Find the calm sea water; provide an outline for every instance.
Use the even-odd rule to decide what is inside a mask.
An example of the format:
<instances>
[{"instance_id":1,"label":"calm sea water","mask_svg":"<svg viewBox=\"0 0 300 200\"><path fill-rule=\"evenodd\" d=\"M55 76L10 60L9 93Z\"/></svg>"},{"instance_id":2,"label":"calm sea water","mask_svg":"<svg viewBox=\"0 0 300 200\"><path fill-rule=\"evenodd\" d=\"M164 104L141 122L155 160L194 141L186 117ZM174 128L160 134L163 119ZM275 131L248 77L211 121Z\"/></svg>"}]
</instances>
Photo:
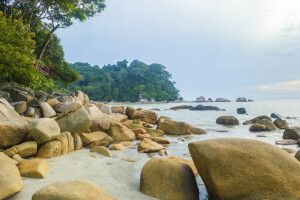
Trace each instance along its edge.
<instances>
[{"instance_id":1,"label":"calm sea water","mask_svg":"<svg viewBox=\"0 0 300 200\"><path fill-rule=\"evenodd\" d=\"M300 100L271 100L266 101L246 102L230 102L222 103L224 102L201 103L164 103L142 104L111 104L111 106L118 105L128 106L129 105L135 108L152 109L157 108L162 111L154 111L160 116L167 116L178 121L183 121L200 128L205 129L215 129L228 130L228 132L215 132L211 131L204 135L189 136L185 136L185 141L179 141L178 136L166 135L164 137L172 140L172 144L168 149L172 156L177 156L191 159L191 158L183 156L189 153L188 147L188 143L196 141L225 137L252 139L266 142L275 145L275 140L282 140L283 130L278 130L270 132L263 132L255 133L249 132L249 125L242 125L243 122L258 116L265 115L270 117L271 113L277 113L284 117L292 117L296 119L286 119L290 126L291 127L300 126ZM182 105L190 105L195 106L199 104L216 106L221 109L225 109L227 111L200 111L180 110L174 111L168 109L172 107ZM216 119L223 115L232 115L237 117L241 124L237 126L225 126L216 124ZM207 192L199 176L197 181L199 186L201 195L200 198L202 200L207 199ZM248 115L237 115L237 109L242 107L246 108ZM296 150L300 149L298 145L289 145L285 146L277 145L279 147L284 147ZM149 157L160 157L156 154L149 154Z\"/></svg>"}]
</instances>

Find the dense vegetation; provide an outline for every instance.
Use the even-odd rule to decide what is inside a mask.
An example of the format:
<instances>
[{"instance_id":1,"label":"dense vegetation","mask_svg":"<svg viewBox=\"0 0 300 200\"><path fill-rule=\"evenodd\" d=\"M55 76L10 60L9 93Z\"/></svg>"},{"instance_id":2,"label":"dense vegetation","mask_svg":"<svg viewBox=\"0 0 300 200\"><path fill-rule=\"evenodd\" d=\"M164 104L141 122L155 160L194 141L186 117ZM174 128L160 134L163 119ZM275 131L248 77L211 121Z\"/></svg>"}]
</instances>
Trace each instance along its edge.
<instances>
[{"instance_id":1,"label":"dense vegetation","mask_svg":"<svg viewBox=\"0 0 300 200\"><path fill-rule=\"evenodd\" d=\"M105 7L104 0L13 0L0 0L0 77L4 78L10 81L14 81L22 85L37 89L45 89L53 87L52 81L58 81L64 84L68 84L78 80L78 73L70 67L64 58L64 52L59 39L55 33L58 28L66 28L73 24L74 19L82 22L89 18L94 16L98 13L102 12ZM37 69L45 68L46 65L51 73L41 73Z\"/></svg>"},{"instance_id":2,"label":"dense vegetation","mask_svg":"<svg viewBox=\"0 0 300 200\"><path fill-rule=\"evenodd\" d=\"M153 99L157 101L169 100L167 101L176 100L179 96L179 91L174 87L175 82L172 82L170 73L166 71L164 66L159 64L154 64L148 65L137 60L133 61L128 67L128 62L125 60L114 65L108 65L101 68L97 66L92 66L87 63L76 63L71 65L72 68L79 72L79 81L64 87L60 83L60 90L67 93L73 91L80 90L87 94L92 100L117 101L130 101L134 102L138 100L139 94L143 94L144 99Z\"/></svg>"}]
</instances>

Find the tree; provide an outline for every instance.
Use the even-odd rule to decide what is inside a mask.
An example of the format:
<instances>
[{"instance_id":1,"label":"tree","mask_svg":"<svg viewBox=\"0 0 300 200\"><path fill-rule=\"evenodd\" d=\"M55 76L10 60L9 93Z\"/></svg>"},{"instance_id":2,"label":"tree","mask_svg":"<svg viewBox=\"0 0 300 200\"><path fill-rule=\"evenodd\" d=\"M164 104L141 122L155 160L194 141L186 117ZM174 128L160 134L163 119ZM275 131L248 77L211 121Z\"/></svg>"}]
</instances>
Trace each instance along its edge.
<instances>
[{"instance_id":1,"label":"tree","mask_svg":"<svg viewBox=\"0 0 300 200\"><path fill-rule=\"evenodd\" d=\"M41 88L54 86L51 80L47 80L44 74L35 68L36 63L36 59L35 55L33 51L35 48L35 42L32 38L34 37L34 33L30 32L28 25L24 26L21 19L13 19L4 15L5 14L0 10L0 76L10 81L14 81L25 86L36 88L40 89Z\"/></svg>"},{"instance_id":2,"label":"tree","mask_svg":"<svg viewBox=\"0 0 300 200\"><path fill-rule=\"evenodd\" d=\"M65 28L70 26L73 24L72 19L78 20L82 22L91 17L103 11L105 7L104 0L22 0L0 0L0 10L2 10L4 14L8 14L15 19L23 18L25 23L27 23L30 27L34 29L37 25L37 24L46 23L44 20L48 21L51 25L51 29L43 43L42 47L37 55L37 60L42 60L43 56L51 38L52 34L59 28ZM21 12L15 12L15 10L21 10Z\"/></svg>"},{"instance_id":3,"label":"tree","mask_svg":"<svg viewBox=\"0 0 300 200\"><path fill-rule=\"evenodd\" d=\"M80 86L87 95L89 95L90 99L96 100L115 101L130 101L134 102L137 101L139 94L143 94L144 98L149 99L154 99L158 101L169 100L176 100L179 96L179 92L175 87L175 82L171 82L171 74L164 69L166 69L163 65L155 64L148 65L137 60L133 61L128 67L127 65L128 61L124 60L125 61L119 62L115 65L106 65L101 68L97 66L92 66L87 63L79 63L71 64L72 68L80 73L80 80L68 86L59 85L59 87L72 91L75 91L76 86Z\"/></svg>"}]
</instances>

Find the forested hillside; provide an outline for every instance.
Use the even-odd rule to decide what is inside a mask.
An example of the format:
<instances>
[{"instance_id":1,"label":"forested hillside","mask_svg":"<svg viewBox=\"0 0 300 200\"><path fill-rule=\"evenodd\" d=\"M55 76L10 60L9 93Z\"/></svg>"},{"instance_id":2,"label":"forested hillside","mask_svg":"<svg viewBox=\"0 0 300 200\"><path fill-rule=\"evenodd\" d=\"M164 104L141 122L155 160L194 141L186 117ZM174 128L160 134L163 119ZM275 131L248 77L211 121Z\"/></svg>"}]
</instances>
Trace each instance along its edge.
<instances>
[{"instance_id":1,"label":"forested hillside","mask_svg":"<svg viewBox=\"0 0 300 200\"><path fill-rule=\"evenodd\" d=\"M73 92L77 90L80 90L87 94L92 100L115 101L129 101L134 102L138 100L139 94L143 94L144 99L152 99L159 101L167 100L169 101L178 99L179 95L179 91L174 86L175 82L171 82L171 74L165 70L165 66L158 64L154 64L148 65L137 60L133 61L128 67L128 62L125 60L121 62L119 62L115 65L108 65L101 68L97 66L92 66L87 63L77 63L69 65L74 69L79 72L79 81L76 82L67 86L59 84L61 92Z\"/></svg>"}]
</instances>

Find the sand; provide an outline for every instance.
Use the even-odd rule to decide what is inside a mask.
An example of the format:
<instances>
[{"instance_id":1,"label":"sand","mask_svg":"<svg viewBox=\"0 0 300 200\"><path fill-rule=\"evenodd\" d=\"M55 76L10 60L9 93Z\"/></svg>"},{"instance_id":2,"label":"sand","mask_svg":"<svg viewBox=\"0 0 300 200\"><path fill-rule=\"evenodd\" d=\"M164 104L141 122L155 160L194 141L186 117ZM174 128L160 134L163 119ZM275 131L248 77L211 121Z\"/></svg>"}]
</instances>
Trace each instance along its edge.
<instances>
[{"instance_id":1,"label":"sand","mask_svg":"<svg viewBox=\"0 0 300 200\"><path fill-rule=\"evenodd\" d=\"M139 179L141 170L145 163L150 159L147 154L142 153L138 153L136 149L127 148L125 151L111 151L113 158L109 158L95 152L91 152L87 149L79 150L57 157L45 160L51 165L47 177L44 179L39 179L23 178L24 187L21 192L9 198L9 200L30 200L34 193L41 188L50 184L60 181L81 180L85 180L93 182L97 184L118 199L125 200L129 200L133 199L140 200L140 199L147 200L156 199L149 196L145 195L139 191ZM123 160L124 159L133 159L138 162L130 162ZM100 158L93 158L91 155L96 155Z\"/></svg>"}]
</instances>

